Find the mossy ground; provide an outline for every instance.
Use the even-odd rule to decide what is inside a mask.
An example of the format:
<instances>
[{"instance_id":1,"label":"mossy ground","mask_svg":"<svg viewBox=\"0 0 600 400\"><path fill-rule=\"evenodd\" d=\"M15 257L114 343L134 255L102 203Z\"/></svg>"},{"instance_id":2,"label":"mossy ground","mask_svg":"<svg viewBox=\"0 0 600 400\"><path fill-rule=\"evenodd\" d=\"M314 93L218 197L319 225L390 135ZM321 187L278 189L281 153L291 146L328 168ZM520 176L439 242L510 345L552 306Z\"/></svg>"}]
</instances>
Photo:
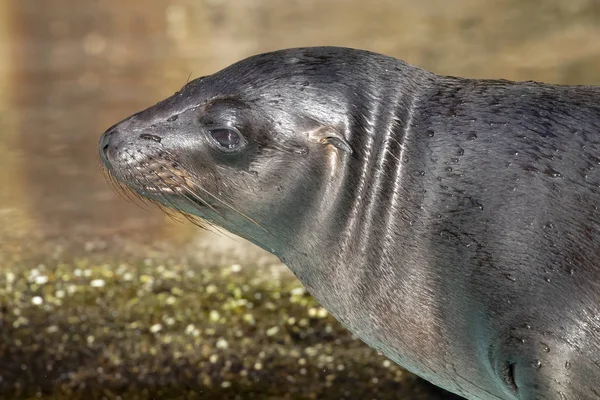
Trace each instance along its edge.
<instances>
[{"instance_id":1,"label":"mossy ground","mask_svg":"<svg viewBox=\"0 0 600 400\"><path fill-rule=\"evenodd\" d=\"M282 265L221 265L203 268L185 263L147 261L98 264L84 258L65 262L27 266L10 263L0 270L0 399L296 399L438 399L446 396L403 370L356 339L323 310Z\"/></svg>"}]
</instances>

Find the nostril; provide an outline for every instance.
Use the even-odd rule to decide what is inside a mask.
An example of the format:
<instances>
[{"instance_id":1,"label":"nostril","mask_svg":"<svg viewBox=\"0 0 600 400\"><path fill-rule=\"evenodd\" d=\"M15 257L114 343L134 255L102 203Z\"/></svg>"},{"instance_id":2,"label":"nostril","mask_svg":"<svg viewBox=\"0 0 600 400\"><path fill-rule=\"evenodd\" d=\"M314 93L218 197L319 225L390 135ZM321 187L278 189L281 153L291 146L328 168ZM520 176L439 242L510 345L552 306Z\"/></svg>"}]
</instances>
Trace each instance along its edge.
<instances>
[{"instance_id":1,"label":"nostril","mask_svg":"<svg viewBox=\"0 0 600 400\"><path fill-rule=\"evenodd\" d=\"M110 151L111 153L111 148L114 148L115 139L118 138L118 133L114 127L106 131L101 137L100 142L101 154L108 158Z\"/></svg>"},{"instance_id":2,"label":"nostril","mask_svg":"<svg viewBox=\"0 0 600 400\"><path fill-rule=\"evenodd\" d=\"M140 137L140 139L150 140L154 141L158 143L161 143L161 137L155 135L149 134L142 134L138 137Z\"/></svg>"}]
</instances>

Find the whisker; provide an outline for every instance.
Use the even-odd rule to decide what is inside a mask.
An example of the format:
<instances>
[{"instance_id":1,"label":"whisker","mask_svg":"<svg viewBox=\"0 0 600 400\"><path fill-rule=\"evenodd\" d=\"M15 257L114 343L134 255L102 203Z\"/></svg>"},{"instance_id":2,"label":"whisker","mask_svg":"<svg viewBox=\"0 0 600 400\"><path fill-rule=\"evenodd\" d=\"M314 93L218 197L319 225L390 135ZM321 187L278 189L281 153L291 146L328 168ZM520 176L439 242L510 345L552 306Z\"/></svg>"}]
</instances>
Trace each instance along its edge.
<instances>
[{"instance_id":1,"label":"whisker","mask_svg":"<svg viewBox=\"0 0 600 400\"><path fill-rule=\"evenodd\" d=\"M115 188L116 192L126 201L129 201L135 204L145 210L148 210L147 205L149 201L143 198L143 197L138 195L128 187L122 183L115 177L111 174L109 174L110 180Z\"/></svg>"},{"instance_id":2,"label":"whisker","mask_svg":"<svg viewBox=\"0 0 600 400\"><path fill-rule=\"evenodd\" d=\"M201 222L199 218L188 213L183 210L175 204L164 194L159 189L157 192L164 202L170 205L171 209L166 208L159 202L155 202L159 209L173 220L180 223L182 221L175 216L182 216L193 224L203 229L207 229ZM177 178L182 181L183 185L177 186L173 185L160 176L158 172L146 166L143 166L146 171L150 174L152 174L166 187L170 189L174 192L179 192L178 188L180 187L196 197L197 201L201 201L202 205L206 205L212 209L216 213L221 216L221 214L190 189L186 184L184 179L174 174L172 178ZM153 187L158 189L158 187L149 183L146 177L146 174L143 174L149 187ZM185 194L182 194L185 199L195 204L196 203ZM174 210L178 213L175 213L170 209Z\"/></svg>"},{"instance_id":3,"label":"whisker","mask_svg":"<svg viewBox=\"0 0 600 400\"><path fill-rule=\"evenodd\" d=\"M227 202L223 200L209 191L203 188L197 184L198 183L193 182L194 187L195 187L201 190L206 193L225 206L229 208L238 214L254 224L258 227L262 229L266 232L270 234L272 233L269 231L253 219L244 213L240 211Z\"/></svg>"},{"instance_id":4,"label":"whisker","mask_svg":"<svg viewBox=\"0 0 600 400\"><path fill-rule=\"evenodd\" d=\"M207 201L194 191L190 187L186 179L174 173L171 178L175 180L176 185L172 185L159 175L157 171L151 171L161 182L165 186L175 192L179 192L185 199L196 205L205 206L209 208L222 218L226 218ZM199 222L199 218L184 211L177 207L173 206L173 208L178 210L181 215L182 215L192 223L204 229L208 229ZM208 223L210 227L215 227L216 225L207 220L201 219L201 221ZM235 240L230 236L219 230L221 234L226 236ZM248 237L253 237L245 229L244 231ZM183 194L178 188L184 191Z\"/></svg>"},{"instance_id":5,"label":"whisker","mask_svg":"<svg viewBox=\"0 0 600 400\"><path fill-rule=\"evenodd\" d=\"M257 226L262 229L266 232L272 235L270 231L261 225L256 221L227 202L223 200L209 191L203 188L194 182L194 180L191 180L196 188L204 192L225 206L229 208ZM165 151L167 155L173 156L169 151Z\"/></svg>"},{"instance_id":6,"label":"whisker","mask_svg":"<svg viewBox=\"0 0 600 400\"><path fill-rule=\"evenodd\" d=\"M222 214L196 193L189 188L185 179L175 174L173 176L174 179L180 182L178 186L171 185L160 176L157 171L152 171L155 175L165 186L170 188L174 193L179 188L183 189L187 193L180 193L184 198L195 205L207 206L218 215L224 218ZM203 229L208 230L202 223L202 221L207 223L209 226L214 227L215 225L209 221L200 218L182 210L178 207L173 206L177 211L193 224Z\"/></svg>"},{"instance_id":7,"label":"whisker","mask_svg":"<svg viewBox=\"0 0 600 400\"><path fill-rule=\"evenodd\" d=\"M206 207L225 220L225 215L215 207L218 203L239 215L270 235L274 236L271 232L249 216L219 196L204 188L199 184L200 178L183 164L171 153L162 148L154 153L145 155L150 159L137 163L133 168L129 165L124 166L124 172L119 174L121 181L107 169L106 175L118 192L133 202L142 201L144 205L153 204L172 220L176 222L181 222L181 216L196 226L225 236L237 241L225 231L218 229L216 224L184 210L174 202L171 192L177 194L195 207ZM154 165L165 167L173 174L166 178L160 175L160 171ZM245 238L251 240L253 235L245 228L239 227ZM143 195L135 187L145 188ZM210 196L211 202L207 201L202 194ZM125 150L131 158L135 159L134 154ZM163 188L169 189L170 193L164 192ZM148 191L152 191L152 196L147 195ZM122 182L130 182L131 184L126 184Z\"/></svg>"},{"instance_id":8,"label":"whisker","mask_svg":"<svg viewBox=\"0 0 600 400\"><path fill-rule=\"evenodd\" d=\"M148 181L147 174L148 172L152 172L154 171L142 163L141 163L136 166L142 169L147 173L140 173L139 170L134 170L128 166L127 170L130 174L131 180L140 182L139 176L140 177L145 180L146 184L145 186L149 188L155 188L157 186ZM180 223L181 221L176 217L179 215L166 208L158 201L154 201L154 204L166 215L174 221ZM160 192L158 189L157 192L163 201L164 202L169 204L173 209L177 210L177 207L173 204L169 198ZM124 150L132 157L134 155ZM135 194L141 198L142 196L138 193Z\"/></svg>"},{"instance_id":9,"label":"whisker","mask_svg":"<svg viewBox=\"0 0 600 400\"><path fill-rule=\"evenodd\" d=\"M184 178L179 177L175 176L177 178L181 181L180 187L187 192L182 194L185 198L194 204L197 204L198 201L200 204L208 207L218 215L223 218L225 217L217 210L205 200L192 190L189 186Z\"/></svg>"},{"instance_id":10,"label":"whisker","mask_svg":"<svg viewBox=\"0 0 600 400\"><path fill-rule=\"evenodd\" d=\"M120 182L118 180L108 168L102 164L102 171L105 178L113 189L123 200L128 201L135 203L137 202L129 195L129 189L123 186L124 185Z\"/></svg>"},{"instance_id":11,"label":"whisker","mask_svg":"<svg viewBox=\"0 0 600 400\"><path fill-rule=\"evenodd\" d=\"M179 211L178 207L165 195L159 190L156 193L160 196L161 200L169 205L170 205L171 209L166 208L161 202L156 201L155 203L158 208L166 215L175 222L181 223L181 220L177 217L180 215L170 210L172 209L174 210ZM144 179L145 179L147 184L146 187L150 188L150 187L159 189L155 185L151 184L148 180L146 174L141 174ZM152 170L142 165L145 171L152 173Z\"/></svg>"},{"instance_id":12,"label":"whisker","mask_svg":"<svg viewBox=\"0 0 600 400\"><path fill-rule=\"evenodd\" d=\"M117 179L117 182L122 189L124 194L133 202L138 205L140 205L143 209L147 210L146 206L149 204L150 200L142 196L138 193L133 190L127 185L122 183ZM133 171L128 165L125 169L125 175L127 175L129 180L137 181L136 176L136 171ZM141 205L137 202L140 201Z\"/></svg>"},{"instance_id":13,"label":"whisker","mask_svg":"<svg viewBox=\"0 0 600 400\"><path fill-rule=\"evenodd\" d=\"M169 204L171 204L172 209L176 210L179 214L194 225L202 229L212 231L212 230L207 228L204 224L205 223L211 227L215 226L210 221L204 220L194 215L187 212L176 206L176 205L169 201ZM218 214L221 215L213 208L205 202L200 198L195 201L189 197L185 194L182 194L183 197L194 204L196 204L196 201L200 201L204 205L208 205L212 209ZM164 185L170 188L174 191L176 191L176 188L171 186L161 178L159 177ZM160 203L158 203L159 208L168 215L170 215L170 213L166 211ZM186 187L181 187L188 191L193 194L193 193L190 189Z\"/></svg>"}]
</instances>

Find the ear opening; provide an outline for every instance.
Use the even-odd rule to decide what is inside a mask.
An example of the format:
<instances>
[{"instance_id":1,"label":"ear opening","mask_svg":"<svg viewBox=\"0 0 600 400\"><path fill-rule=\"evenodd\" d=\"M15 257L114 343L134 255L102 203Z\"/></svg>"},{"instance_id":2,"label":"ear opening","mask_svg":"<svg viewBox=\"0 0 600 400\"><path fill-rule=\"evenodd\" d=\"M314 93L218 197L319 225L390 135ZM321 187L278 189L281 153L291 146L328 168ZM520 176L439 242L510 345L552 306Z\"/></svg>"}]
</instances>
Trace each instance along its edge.
<instances>
[{"instance_id":1,"label":"ear opening","mask_svg":"<svg viewBox=\"0 0 600 400\"><path fill-rule=\"evenodd\" d=\"M353 153L353 151L349 143L338 132L331 128L323 127L309 133L309 137L311 141L324 145L330 145L348 154L349 155Z\"/></svg>"},{"instance_id":2,"label":"ear opening","mask_svg":"<svg viewBox=\"0 0 600 400\"><path fill-rule=\"evenodd\" d=\"M335 137L330 136L322 139L320 143L332 145L340 150L341 150L349 154L353 153L352 149L348 143L344 140L337 137Z\"/></svg>"}]
</instances>

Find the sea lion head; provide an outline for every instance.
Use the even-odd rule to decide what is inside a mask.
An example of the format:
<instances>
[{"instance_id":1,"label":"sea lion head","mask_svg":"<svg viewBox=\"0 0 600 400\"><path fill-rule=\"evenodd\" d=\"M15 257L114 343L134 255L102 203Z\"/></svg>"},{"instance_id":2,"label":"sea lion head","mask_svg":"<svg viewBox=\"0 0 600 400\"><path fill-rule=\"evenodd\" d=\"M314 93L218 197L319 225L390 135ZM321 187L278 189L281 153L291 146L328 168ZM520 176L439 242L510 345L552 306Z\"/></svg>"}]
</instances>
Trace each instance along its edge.
<instances>
[{"instance_id":1,"label":"sea lion head","mask_svg":"<svg viewBox=\"0 0 600 400\"><path fill-rule=\"evenodd\" d=\"M361 52L344 53L344 49L289 49L250 57L212 75L193 80L172 96L116 124L105 132L100 141L100 156L110 175L137 194L165 206L203 219L248 239L276 254L282 237L293 241L294 232L304 229L316 229L319 214L336 188L336 183L353 151L346 137L353 123L350 116L356 114L357 102L348 102L348 94L364 92L357 87L362 66ZM279 240L267 240L266 236L279 237Z\"/></svg>"}]
</instances>

